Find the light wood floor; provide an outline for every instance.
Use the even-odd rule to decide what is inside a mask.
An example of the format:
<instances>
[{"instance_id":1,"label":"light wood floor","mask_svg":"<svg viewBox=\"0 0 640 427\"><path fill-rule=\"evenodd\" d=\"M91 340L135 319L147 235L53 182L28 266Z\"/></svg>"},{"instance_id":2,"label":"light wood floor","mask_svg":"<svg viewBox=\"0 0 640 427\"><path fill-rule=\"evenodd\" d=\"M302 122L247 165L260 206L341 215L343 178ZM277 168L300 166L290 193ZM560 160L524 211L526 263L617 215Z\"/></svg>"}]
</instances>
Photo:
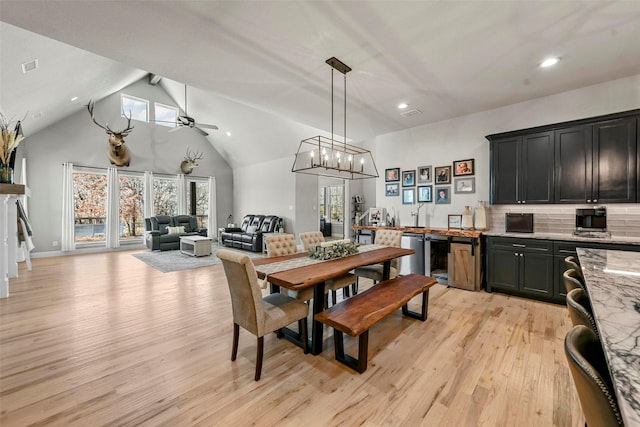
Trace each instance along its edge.
<instances>
[{"instance_id":1,"label":"light wood floor","mask_svg":"<svg viewBox=\"0 0 640 427\"><path fill-rule=\"evenodd\" d=\"M232 331L230 300L222 266L162 274L125 252L35 259L30 273L20 264L19 278L11 280L11 297L0 301L0 423L1 427L35 425L58 426L142 425L147 426L337 425L398 426L584 426L584 422L563 352L563 339L571 324L565 307L502 295L465 291L438 285L431 290L428 320L424 323L394 314L371 329L369 369L360 375L334 361L332 334L325 332L325 351L320 356L304 355L299 348L270 334L265 340L265 357L261 381L254 382L255 337L241 330L238 359L230 362Z\"/></svg>"}]
</instances>

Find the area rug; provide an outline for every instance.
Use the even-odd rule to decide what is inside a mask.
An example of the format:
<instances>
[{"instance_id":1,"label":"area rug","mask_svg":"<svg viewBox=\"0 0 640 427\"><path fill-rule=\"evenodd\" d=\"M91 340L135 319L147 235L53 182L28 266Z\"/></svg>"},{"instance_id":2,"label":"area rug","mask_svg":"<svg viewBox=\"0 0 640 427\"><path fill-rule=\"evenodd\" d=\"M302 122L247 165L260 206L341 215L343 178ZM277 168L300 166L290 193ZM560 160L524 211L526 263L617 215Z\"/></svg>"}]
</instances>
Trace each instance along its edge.
<instances>
[{"instance_id":1,"label":"area rug","mask_svg":"<svg viewBox=\"0 0 640 427\"><path fill-rule=\"evenodd\" d=\"M222 262L215 255L218 249L229 249L216 244L212 244L212 255L203 257L195 257L184 254L178 250L162 251L150 251L132 254L133 256L154 268L164 273L187 270L219 264ZM261 258L265 254L253 252L237 250L247 255L251 258Z\"/></svg>"}]
</instances>

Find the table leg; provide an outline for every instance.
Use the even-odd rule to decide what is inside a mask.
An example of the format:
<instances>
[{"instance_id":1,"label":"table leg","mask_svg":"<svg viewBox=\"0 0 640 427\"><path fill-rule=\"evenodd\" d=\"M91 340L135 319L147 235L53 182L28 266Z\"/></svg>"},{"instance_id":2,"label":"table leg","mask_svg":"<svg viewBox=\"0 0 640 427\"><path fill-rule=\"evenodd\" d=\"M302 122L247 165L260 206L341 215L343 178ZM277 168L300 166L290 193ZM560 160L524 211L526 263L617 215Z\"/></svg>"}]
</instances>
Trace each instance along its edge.
<instances>
[{"instance_id":1,"label":"table leg","mask_svg":"<svg viewBox=\"0 0 640 427\"><path fill-rule=\"evenodd\" d=\"M390 260L383 262L383 272L382 276L383 281L389 280L390 276L391 260Z\"/></svg>"},{"instance_id":2,"label":"table leg","mask_svg":"<svg viewBox=\"0 0 640 427\"><path fill-rule=\"evenodd\" d=\"M311 342L309 346L312 355L317 355L321 353L323 348L323 323L319 322L315 320L315 315L323 311L324 309L324 295L325 283L321 282L314 286L314 290L313 305L312 309L313 315L312 327Z\"/></svg>"}]
</instances>

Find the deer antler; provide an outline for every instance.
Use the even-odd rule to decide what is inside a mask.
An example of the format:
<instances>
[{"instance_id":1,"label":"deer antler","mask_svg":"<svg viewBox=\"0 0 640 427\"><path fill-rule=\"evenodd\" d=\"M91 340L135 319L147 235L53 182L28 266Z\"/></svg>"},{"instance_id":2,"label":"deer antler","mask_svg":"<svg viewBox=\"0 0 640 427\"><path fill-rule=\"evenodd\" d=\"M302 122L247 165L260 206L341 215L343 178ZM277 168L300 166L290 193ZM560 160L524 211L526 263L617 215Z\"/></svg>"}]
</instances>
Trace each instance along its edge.
<instances>
[{"instance_id":1,"label":"deer antler","mask_svg":"<svg viewBox=\"0 0 640 427\"><path fill-rule=\"evenodd\" d=\"M124 130L120 131L113 131L108 125L101 125L95 118L94 114L94 110L95 102L90 101L87 106L89 112L92 119L95 124L103 129L110 134L118 134L122 136L122 137L126 137L134 127L131 124L131 111L128 117L124 114L123 110L123 114L127 119L127 126Z\"/></svg>"},{"instance_id":2,"label":"deer antler","mask_svg":"<svg viewBox=\"0 0 640 427\"><path fill-rule=\"evenodd\" d=\"M203 153L197 151L194 153L192 153L190 147L187 151L185 158L185 160L190 161L195 161L203 158Z\"/></svg>"}]
</instances>

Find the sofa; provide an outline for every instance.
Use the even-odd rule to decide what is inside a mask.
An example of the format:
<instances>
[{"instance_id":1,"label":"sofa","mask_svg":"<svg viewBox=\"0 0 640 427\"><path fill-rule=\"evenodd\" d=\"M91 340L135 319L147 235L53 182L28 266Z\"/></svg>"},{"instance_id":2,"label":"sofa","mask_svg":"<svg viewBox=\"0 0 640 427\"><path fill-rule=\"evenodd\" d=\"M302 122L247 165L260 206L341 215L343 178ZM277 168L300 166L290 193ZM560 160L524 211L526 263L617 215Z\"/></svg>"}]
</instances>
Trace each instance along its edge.
<instances>
[{"instance_id":1,"label":"sofa","mask_svg":"<svg viewBox=\"0 0 640 427\"><path fill-rule=\"evenodd\" d=\"M181 236L190 235L194 235L207 236L207 229L198 227L197 220L195 217L187 215L177 215L173 216L159 215L145 219L145 242L148 249L162 251L179 249L179 240Z\"/></svg>"},{"instance_id":2,"label":"sofa","mask_svg":"<svg viewBox=\"0 0 640 427\"><path fill-rule=\"evenodd\" d=\"M275 232L281 220L278 216L272 215L255 215L251 214L245 216L242 221L240 227L232 228L225 228L221 235L222 245L228 247L246 250L256 252L261 252L263 248L263 234L268 233Z\"/></svg>"}]
</instances>

